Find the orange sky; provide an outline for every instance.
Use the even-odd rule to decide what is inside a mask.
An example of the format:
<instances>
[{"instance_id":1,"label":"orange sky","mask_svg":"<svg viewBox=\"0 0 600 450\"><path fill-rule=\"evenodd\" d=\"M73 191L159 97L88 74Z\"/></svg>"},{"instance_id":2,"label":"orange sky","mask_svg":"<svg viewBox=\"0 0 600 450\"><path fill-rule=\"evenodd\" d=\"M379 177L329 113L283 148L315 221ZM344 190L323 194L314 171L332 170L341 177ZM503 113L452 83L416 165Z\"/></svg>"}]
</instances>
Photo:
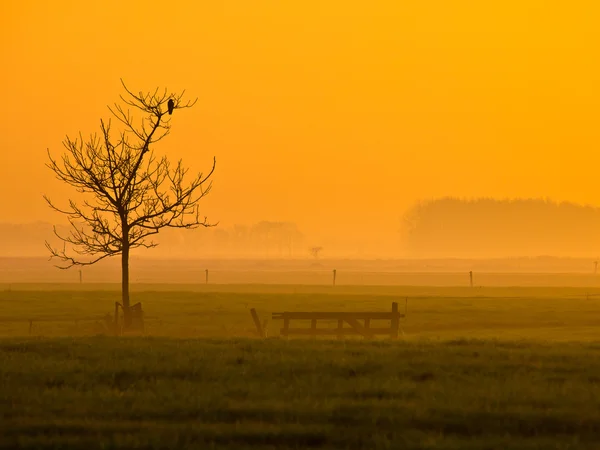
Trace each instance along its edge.
<instances>
[{"instance_id":1,"label":"orange sky","mask_svg":"<svg viewBox=\"0 0 600 450\"><path fill-rule=\"evenodd\" d=\"M225 225L263 220L293 220L316 242L325 241L340 227L340 239L356 241L356 248L374 248L396 238L402 212L416 200L442 196L546 197L600 205L600 113L600 1L506 0L502 2L456 0L420 1L281 0L100 2L3 0L0 4L1 64L0 79L2 88L0 192L4 192L0 221L60 220L42 201L43 192L60 199L72 192L53 179L45 165L47 148L60 153L63 135L96 131L100 117L108 117L106 105L118 99L121 77L136 91L162 86L175 90L186 88L200 103L173 121L173 134L154 150L185 160L195 171L208 168L213 155L218 158L213 191L205 203L206 214Z\"/></svg>"}]
</instances>

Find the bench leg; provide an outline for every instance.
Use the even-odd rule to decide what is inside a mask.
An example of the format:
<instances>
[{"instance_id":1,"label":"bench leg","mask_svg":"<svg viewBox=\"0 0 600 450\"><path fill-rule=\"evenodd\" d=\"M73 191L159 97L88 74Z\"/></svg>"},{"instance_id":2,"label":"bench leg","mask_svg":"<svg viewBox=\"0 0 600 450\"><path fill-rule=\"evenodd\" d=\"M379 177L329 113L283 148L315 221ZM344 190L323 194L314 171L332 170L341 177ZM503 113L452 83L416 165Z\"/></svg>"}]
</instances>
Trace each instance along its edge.
<instances>
[{"instance_id":1,"label":"bench leg","mask_svg":"<svg viewBox=\"0 0 600 450\"><path fill-rule=\"evenodd\" d=\"M390 335L391 339L398 339L399 329L398 304L399 303L393 302L392 304L392 312L393 316L391 322L391 333Z\"/></svg>"},{"instance_id":2,"label":"bench leg","mask_svg":"<svg viewBox=\"0 0 600 450\"><path fill-rule=\"evenodd\" d=\"M285 318L287 319L284 319L283 327L282 332L281 334L286 337L288 337L289 325L289 319Z\"/></svg>"},{"instance_id":3,"label":"bench leg","mask_svg":"<svg viewBox=\"0 0 600 450\"><path fill-rule=\"evenodd\" d=\"M343 319L339 319L338 322L338 329L337 327L338 332L337 339L339 340L343 339L343 335L341 332L342 328L343 330L343 325L344 321Z\"/></svg>"}]
</instances>

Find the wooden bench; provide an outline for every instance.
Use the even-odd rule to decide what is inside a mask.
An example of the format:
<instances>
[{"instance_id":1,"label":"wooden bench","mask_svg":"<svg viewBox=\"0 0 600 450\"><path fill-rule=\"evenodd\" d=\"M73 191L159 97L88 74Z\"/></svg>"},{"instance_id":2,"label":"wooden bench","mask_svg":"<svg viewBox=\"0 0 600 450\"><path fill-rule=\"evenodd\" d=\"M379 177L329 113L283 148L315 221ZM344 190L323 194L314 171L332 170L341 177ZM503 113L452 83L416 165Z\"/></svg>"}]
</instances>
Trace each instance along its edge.
<instances>
[{"instance_id":1,"label":"wooden bench","mask_svg":"<svg viewBox=\"0 0 600 450\"><path fill-rule=\"evenodd\" d=\"M378 335L387 335L393 339L398 338L400 328L399 323L400 318L406 316L398 312L398 304L394 301L391 312L286 312L272 313L272 320L283 320L283 326L281 329L281 335L286 337L294 335L310 336L314 338L317 336L336 336L341 340L344 336L355 335L360 335L366 338L372 338ZM310 320L311 324L310 328L291 328L289 323L293 320ZM337 328L317 328L317 320L337 320ZM390 321L390 326L386 327L371 327L371 320L385 320ZM343 327L346 323L350 327Z\"/></svg>"}]
</instances>

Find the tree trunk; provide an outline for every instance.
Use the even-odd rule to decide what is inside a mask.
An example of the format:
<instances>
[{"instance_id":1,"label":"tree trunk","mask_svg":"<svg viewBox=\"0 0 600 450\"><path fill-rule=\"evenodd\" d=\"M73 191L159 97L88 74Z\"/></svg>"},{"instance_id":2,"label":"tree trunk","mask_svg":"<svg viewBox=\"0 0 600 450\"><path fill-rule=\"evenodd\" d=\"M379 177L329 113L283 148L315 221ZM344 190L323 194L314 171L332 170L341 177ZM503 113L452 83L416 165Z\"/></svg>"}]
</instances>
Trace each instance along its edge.
<instances>
[{"instance_id":1,"label":"tree trunk","mask_svg":"<svg viewBox=\"0 0 600 450\"><path fill-rule=\"evenodd\" d=\"M124 321L123 325L125 330L131 326L131 312L130 308L129 287L129 247L128 236L124 236L123 242L122 253L122 304L124 316Z\"/></svg>"}]
</instances>

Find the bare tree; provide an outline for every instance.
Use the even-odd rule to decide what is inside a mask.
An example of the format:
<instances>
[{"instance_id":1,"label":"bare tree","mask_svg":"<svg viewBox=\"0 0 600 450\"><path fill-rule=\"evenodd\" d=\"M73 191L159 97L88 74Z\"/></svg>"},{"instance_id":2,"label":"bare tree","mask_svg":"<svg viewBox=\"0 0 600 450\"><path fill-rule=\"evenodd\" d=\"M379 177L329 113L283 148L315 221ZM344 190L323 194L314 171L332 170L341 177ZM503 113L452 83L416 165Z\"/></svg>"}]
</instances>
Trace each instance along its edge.
<instances>
[{"instance_id":1,"label":"bare tree","mask_svg":"<svg viewBox=\"0 0 600 450\"><path fill-rule=\"evenodd\" d=\"M70 234L60 234L55 227L54 232L64 243L62 250L45 243L52 257L61 261L57 267L65 269L74 266L92 265L108 257L121 255L122 267L122 303L126 326L130 324L129 269L130 250L137 247L151 248L158 244L148 238L166 227L189 228L213 226L199 213L198 202L210 192L216 159L207 175L199 174L191 178L181 160L172 165L165 156L158 158L153 151L153 145L166 137L170 131L173 112L191 107L197 103L183 100L184 91L174 95L167 91L133 94L121 79L125 93L120 96L123 105L117 103L108 109L121 125L120 130L112 133L111 122L100 121L100 135L93 134L86 141L81 134L75 140L68 137L62 142L67 151L57 160L48 152L50 161L47 165L55 174L58 179L74 187L76 191L89 197L79 203L70 199L66 208L57 207L47 196L43 196L51 208L66 215L71 225ZM142 119L136 121L130 109L141 111Z\"/></svg>"},{"instance_id":2,"label":"bare tree","mask_svg":"<svg viewBox=\"0 0 600 450\"><path fill-rule=\"evenodd\" d=\"M310 254L316 259L318 259L320 253L323 249L323 247L319 246L315 247L311 247L309 250Z\"/></svg>"}]
</instances>

